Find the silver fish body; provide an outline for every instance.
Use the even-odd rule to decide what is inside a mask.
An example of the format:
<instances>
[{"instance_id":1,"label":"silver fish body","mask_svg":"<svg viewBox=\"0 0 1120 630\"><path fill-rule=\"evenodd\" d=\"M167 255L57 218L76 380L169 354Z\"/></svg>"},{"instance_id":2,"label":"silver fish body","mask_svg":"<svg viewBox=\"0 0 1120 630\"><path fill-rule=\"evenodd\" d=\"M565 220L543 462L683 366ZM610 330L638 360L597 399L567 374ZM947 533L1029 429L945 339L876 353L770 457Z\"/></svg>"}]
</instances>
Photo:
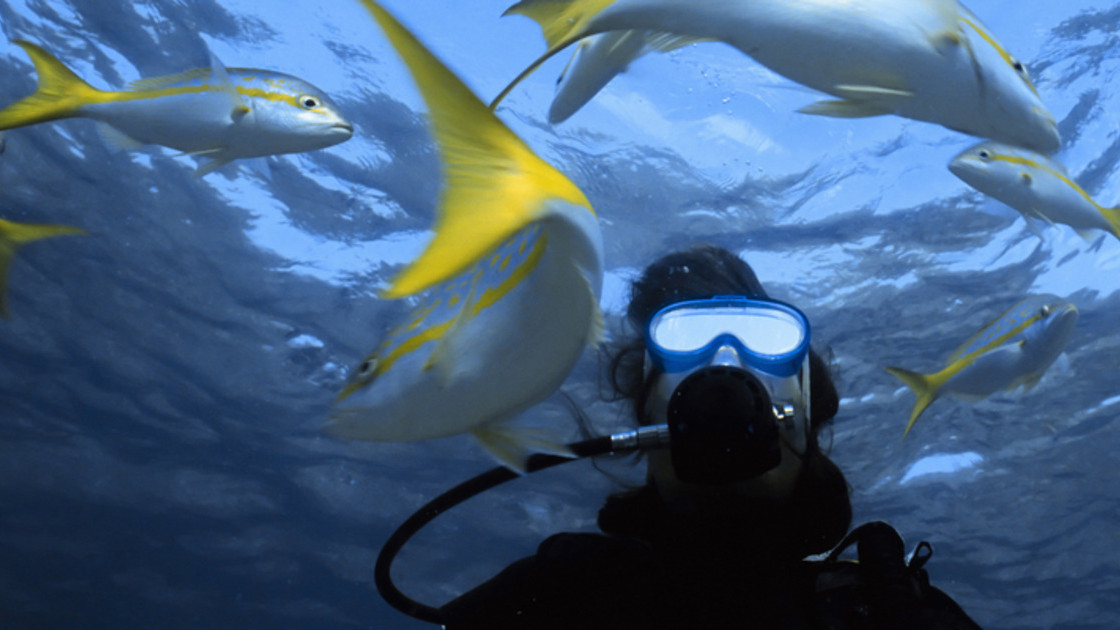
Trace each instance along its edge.
<instances>
[{"instance_id":1,"label":"silver fish body","mask_svg":"<svg viewBox=\"0 0 1120 630\"><path fill-rule=\"evenodd\" d=\"M322 90L296 77L264 70L248 69L227 69L213 56L211 67L136 81L125 90L109 91L93 88L47 51L29 42L16 40L34 62L39 84L36 92L0 110L0 130L66 118L83 117L105 123L108 137L127 147L155 144L210 158L198 171L202 175L235 159L307 151L328 147L351 138L353 128Z\"/></svg>"},{"instance_id":2,"label":"silver fish body","mask_svg":"<svg viewBox=\"0 0 1120 630\"><path fill-rule=\"evenodd\" d=\"M393 360L369 387L360 388L336 403L329 431L343 438L382 441L412 441L452 435L503 424L556 391L594 334L588 324L596 319L602 274L602 241L593 215L579 207L563 208L565 202L554 202L561 214L527 228L482 261L432 294L383 344L375 361ZM426 333L446 325L438 336ZM401 354L402 345L412 348Z\"/></svg>"},{"instance_id":3,"label":"silver fish body","mask_svg":"<svg viewBox=\"0 0 1120 630\"><path fill-rule=\"evenodd\" d=\"M217 159L232 159L309 151L328 147L348 139L352 134L352 126L320 89L296 77L268 71L232 68L227 71L234 91L228 92L216 83L208 68L151 90L137 90L138 98L85 105L77 110L77 115L104 122L140 144L157 144L193 154L208 154Z\"/></svg>"},{"instance_id":4,"label":"silver fish body","mask_svg":"<svg viewBox=\"0 0 1120 630\"><path fill-rule=\"evenodd\" d=\"M947 381L942 388L942 393L966 400L975 400L985 398L997 392L1011 390L1021 386L1032 387L1064 350L1069 341L1078 319L1078 311L1068 302L1054 298L1047 303L1051 313L1037 324L1029 327L1017 338L985 352Z\"/></svg>"},{"instance_id":5,"label":"silver fish body","mask_svg":"<svg viewBox=\"0 0 1120 630\"><path fill-rule=\"evenodd\" d=\"M889 366L887 371L901 380L915 393L916 398L904 436L910 431L923 411L939 397L948 395L965 400L978 400L999 392L1022 386L1029 389L1035 385L1068 344L1078 318L1078 311L1072 303L1050 294L1041 294L1023 299L975 333L952 353L941 370L927 374Z\"/></svg>"},{"instance_id":6,"label":"silver fish body","mask_svg":"<svg viewBox=\"0 0 1120 630\"><path fill-rule=\"evenodd\" d=\"M868 0L859 3L815 0L617 0L600 9L596 0L573 0L564 4L548 0L527 0L511 8L509 12L526 14L542 24L551 47L548 55L582 37L607 31L646 30L724 41L784 77L839 98L803 107L802 112L839 117L859 117L889 114L935 123L965 133L1031 147L1044 152L1054 152L1061 144L1055 121L1042 102L1023 65L1006 51L990 31L970 11L955 0Z\"/></svg>"},{"instance_id":7,"label":"silver fish body","mask_svg":"<svg viewBox=\"0 0 1120 630\"><path fill-rule=\"evenodd\" d=\"M1103 230L1120 239L1120 209L1100 205L1069 176L1064 167L1054 159L1031 150L995 142L983 142L966 149L951 160L948 167L953 174L973 188L1014 208L1028 220L1039 220L1052 224L1063 224L1071 227L1088 239L1090 230Z\"/></svg>"}]
</instances>

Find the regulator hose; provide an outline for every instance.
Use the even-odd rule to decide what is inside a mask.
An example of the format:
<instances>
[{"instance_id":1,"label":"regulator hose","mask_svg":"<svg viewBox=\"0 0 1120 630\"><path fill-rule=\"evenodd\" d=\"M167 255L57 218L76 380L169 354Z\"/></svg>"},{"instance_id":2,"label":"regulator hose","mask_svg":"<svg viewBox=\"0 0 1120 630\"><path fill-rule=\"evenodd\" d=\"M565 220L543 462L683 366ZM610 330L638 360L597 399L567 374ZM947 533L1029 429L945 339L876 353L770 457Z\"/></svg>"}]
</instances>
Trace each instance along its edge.
<instances>
[{"instance_id":1,"label":"regulator hose","mask_svg":"<svg viewBox=\"0 0 1120 630\"><path fill-rule=\"evenodd\" d=\"M439 609L413 600L398 589L391 579L391 565L401 549L416 533L442 513L476 495L520 476L518 472L500 465L450 489L426 504L404 522L389 538L380 551L374 567L375 585L384 600L401 612L427 622L442 624L443 620ZM587 457L622 453L667 446L669 441L668 426L657 425L617 434L599 437L566 445L575 457L539 454L531 455L526 462L526 474Z\"/></svg>"}]
</instances>

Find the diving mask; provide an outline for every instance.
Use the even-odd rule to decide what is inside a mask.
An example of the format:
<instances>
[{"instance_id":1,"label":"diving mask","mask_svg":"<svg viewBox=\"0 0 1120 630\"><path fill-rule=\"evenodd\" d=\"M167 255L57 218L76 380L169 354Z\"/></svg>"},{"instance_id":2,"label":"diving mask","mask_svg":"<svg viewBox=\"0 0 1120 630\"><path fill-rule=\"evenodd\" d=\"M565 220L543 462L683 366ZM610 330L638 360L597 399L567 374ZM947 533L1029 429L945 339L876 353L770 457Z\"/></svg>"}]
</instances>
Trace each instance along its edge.
<instances>
[{"instance_id":1,"label":"diving mask","mask_svg":"<svg viewBox=\"0 0 1120 630\"><path fill-rule=\"evenodd\" d=\"M796 465L783 451L804 454L808 441L809 413L809 351L810 329L807 318L796 308L777 301L739 296L719 296L673 303L654 313L645 330L647 373L657 373L645 407L647 421L653 424L667 424L671 438L671 459L676 478L690 483L717 484L740 481Z\"/></svg>"}]
</instances>

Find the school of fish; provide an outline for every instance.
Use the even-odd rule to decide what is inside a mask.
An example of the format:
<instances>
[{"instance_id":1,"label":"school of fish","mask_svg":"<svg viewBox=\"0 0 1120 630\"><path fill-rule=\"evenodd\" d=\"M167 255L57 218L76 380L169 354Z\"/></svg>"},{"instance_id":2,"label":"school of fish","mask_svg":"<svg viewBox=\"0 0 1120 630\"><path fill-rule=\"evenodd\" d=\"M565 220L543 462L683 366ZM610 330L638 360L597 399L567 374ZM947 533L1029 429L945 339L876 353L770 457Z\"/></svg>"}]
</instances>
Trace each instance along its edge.
<instances>
[{"instance_id":1,"label":"school of fish","mask_svg":"<svg viewBox=\"0 0 1120 630\"><path fill-rule=\"evenodd\" d=\"M973 188L1016 209L1028 220L1070 226L1086 237L1100 229L1120 239L1120 211L1095 202L1053 156L1062 148L1057 126L1024 66L970 10L956 0L865 0L860 4L819 0L522 0L505 12L532 18L543 32L547 50L487 105L376 1L360 0L410 71L425 102L440 161L442 183L432 241L382 292L385 299L420 296L412 309L359 365L334 403L325 427L332 435L355 440L412 441L469 433L500 463L520 471L531 452L567 452L559 436L515 427L510 421L555 393L584 351L603 337L599 300L604 276L604 249L598 219L588 199L570 179L542 159L494 115L500 102L546 60L572 45L577 46L559 81L547 118L555 125L569 118L643 54L723 41L781 76L828 96L799 108L802 113L838 118L892 115L931 123L984 140L951 160L950 171ZM354 128L324 92L299 78L268 70L227 68L212 54L209 67L137 81L121 91L96 89L38 44L16 39L38 75L36 91L0 109L0 152L8 130L68 118L87 118L103 126L105 138L119 146L160 145L203 160L195 172L201 177L237 159L325 149L351 138ZM1028 296L979 330L950 355L943 368L930 374L888 367L917 396L903 437L935 399L945 395L970 400L1037 383L1069 342L1078 317L1077 307L1057 295ZM6 279L16 248L52 236L83 233L79 227L0 221L0 315L7 316Z\"/></svg>"}]
</instances>

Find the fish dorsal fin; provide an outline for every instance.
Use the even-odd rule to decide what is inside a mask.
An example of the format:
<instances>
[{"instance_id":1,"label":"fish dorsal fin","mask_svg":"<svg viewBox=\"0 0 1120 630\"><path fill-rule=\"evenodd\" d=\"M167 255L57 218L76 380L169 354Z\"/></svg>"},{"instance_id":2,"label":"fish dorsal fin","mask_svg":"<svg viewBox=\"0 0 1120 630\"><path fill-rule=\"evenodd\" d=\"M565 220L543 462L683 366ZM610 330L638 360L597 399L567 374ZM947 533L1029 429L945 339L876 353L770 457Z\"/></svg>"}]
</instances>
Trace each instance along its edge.
<instances>
[{"instance_id":1,"label":"fish dorsal fin","mask_svg":"<svg viewBox=\"0 0 1120 630\"><path fill-rule=\"evenodd\" d=\"M989 322L953 352L947 360L951 364L960 361L971 362L976 356L1002 345L1034 324L1041 316L1042 306L1056 299L1053 295L1040 295L1026 298Z\"/></svg>"},{"instance_id":2,"label":"fish dorsal fin","mask_svg":"<svg viewBox=\"0 0 1120 630\"><path fill-rule=\"evenodd\" d=\"M434 236L423 253L395 278L390 287L383 292L384 297L399 297L413 294L457 275L524 227L544 217L548 210L547 200L558 198L591 210L591 206L581 191L568 179L537 156L511 131L451 72L386 11L370 0L363 0L411 71L426 102L443 169L443 187L440 197ZM501 200L502 208L493 208L495 198Z\"/></svg>"},{"instance_id":3,"label":"fish dorsal fin","mask_svg":"<svg viewBox=\"0 0 1120 630\"><path fill-rule=\"evenodd\" d=\"M568 46L587 36L586 28L589 22L600 12L615 2L615 0L523 0L505 11L502 15L518 14L528 17L538 23L549 48L508 84L490 104L490 109L494 110L513 88L535 71L546 61Z\"/></svg>"}]
</instances>

